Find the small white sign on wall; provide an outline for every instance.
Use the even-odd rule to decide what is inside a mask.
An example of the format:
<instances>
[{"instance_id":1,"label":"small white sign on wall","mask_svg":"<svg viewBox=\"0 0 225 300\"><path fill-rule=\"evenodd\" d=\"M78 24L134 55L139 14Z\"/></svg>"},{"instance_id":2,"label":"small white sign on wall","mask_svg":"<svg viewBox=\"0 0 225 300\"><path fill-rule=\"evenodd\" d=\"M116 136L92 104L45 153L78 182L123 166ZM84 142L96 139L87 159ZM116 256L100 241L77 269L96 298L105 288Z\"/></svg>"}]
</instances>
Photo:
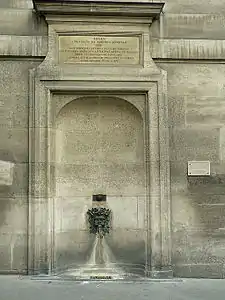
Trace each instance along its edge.
<instances>
[{"instance_id":1,"label":"small white sign on wall","mask_svg":"<svg viewBox=\"0 0 225 300\"><path fill-rule=\"evenodd\" d=\"M8 186L12 185L13 181L13 177L14 163L5 161L0 161L0 185L4 185Z\"/></svg>"},{"instance_id":2,"label":"small white sign on wall","mask_svg":"<svg viewBox=\"0 0 225 300\"><path fill-rule=\"evenodd\" d=\"M210 161L188 161L188 176L209 176L210 174Z\"/></svg>"}]
</instances>

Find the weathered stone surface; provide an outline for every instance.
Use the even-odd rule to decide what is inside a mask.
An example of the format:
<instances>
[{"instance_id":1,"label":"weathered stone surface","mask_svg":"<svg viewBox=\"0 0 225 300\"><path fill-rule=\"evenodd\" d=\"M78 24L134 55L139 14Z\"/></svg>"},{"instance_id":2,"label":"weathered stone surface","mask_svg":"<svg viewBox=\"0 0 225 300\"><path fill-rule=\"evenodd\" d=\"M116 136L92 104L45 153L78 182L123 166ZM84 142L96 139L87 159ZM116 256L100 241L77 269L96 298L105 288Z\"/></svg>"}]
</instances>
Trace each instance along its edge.
<instances>
[{"instance_id":1,"label":"weathered stone surface","mask_svg":"<svg viewBox=\"0 0 225 300\"><path fill-rule=\"evenodd\" d=\"M216 278L223 277L223 259L220 253L224 247L224 229L225 225L224 214L224 162L220 160L223 156L223 104L221 100L224 96L223 79L224 66L185 64L166 64L162 64L163 69L168 70L168 82L170 125L171 188L172 194L172 231L173 240L172 245L173 251L172 262L174 266L174 275L188 277L212 277ZM187 160L211 160L211 176L206 178L197 177L187 178Z\"/></svg>"},{"instance_id":2,"label":"weathered stone surface","mask_svg":"<svg viewBox=\"0 0 225 300\"><path fill-rule=\"evenodd\" d=\"M223 31L224 15L222 14L216 14L210 13L206 14L200 13L176 13L175 11L167 12L165 8L165 13L161 17L161 19L154 22L151 28L151 35L154 37L159 37L165 39L171 38L172 39L198 39L202 40L204 39L213 40L217 39L219 40L223 40L225 36Z\"/></svg>"},{"instance_id":3,"label":"weathered stone surface","mask_svg":"<svg viewBox=\"0 0 225 300\"><path fill-rule=\"evenodd\" d=\"M8 233L5 233L1 234L0 245L0 272L5 273L25 273L26 275L27 263L27 237L26 233L22 234L12 234L12 232Z\"/></svg>"},{"instance_id":4,"label":"weathered stone surface","mask_svg":"<svg viewBox=\"0 0 225 300\"><path fill-rule=\"evenodd\" d=\"M142 176L143 168L143 158L141 154L141 147L143 133L141 117L136 109L124 101L111 98L108 99L103 97L100 99L82 99L74 101L64 108L58 116L58 128L59 132L56 133L56 141L59 145L58 150L56 154L57 158L57 192L60 196L65 195L85 195L87 187L89 192L98 193L101 189L108 195L133 195L144 194L144 173Z\"/></svg>"},{"instance_id":5,"label":"weathered stone surface","mask_svg":"<svg viewBox=\"0 0 225 300\"><path fill-rule=\"evenodd\" d=\"M172 0L166 0L165 3L166 3L165 8L165 12L175 13L182 14L186 13L189 14L208 14L217 13L221 14L223 13L225 9L224 4L224 0L216 0L212 2L213 1L207 0L201 0L197 2L193 2L193 0L178 0L180 1Z\"/></svg>"},{"instance_id":6,"label":"weathered stone surface","mask_svg":"<svg viewBox=\"0 0 225 300\"><path fill-rule=\"evenodd\" d=\"M34 11L31 9L9 9L0 7L0 34L5 35L27 35L27 36L31 35L43 36L47 35L47 27L45 22L43 18L36 15ZM17 24L17 26L13 25Z\"/></svg>"},{"instance_id":7,"label":"weathered stone surface","mask_svg":"<svg viewBox=\"0 0 225 300\"><path fill-rule=\"evenodd\" d=\"M199 129L191 127L193 128L180 129L182 130L175 129L171 130L171 160L178 161L185 161L187 162L193 160L200 160L218 161L219 157L219 130L216 128L212 129L204 128Z\"/></svg>"},{"instance_id":8,"label":"weathered stone surface","mask_svg":"<svg viewBox=\"0 0 225 300\"><path fill-rule=\"evenodd\" d=\"M181 59L196 60L194 59L203 60L217 60L224 59L225 57L224 44L224 40L220 40L218 39L214 40L206 39L185 39L185 35L183 39L174 39L152 38L152 42L150 48L151 54L154 59L163 59L161 58L170 59Z\"/></svg>"},{"instance_id":9,"label":"weathered stone surface","mask_svg":"<svg viewBox=\"0 0 225 300\"><path fill-rule=\"evenodd\" d=\"M7 35L3 34L5 35L0 35L0 55L5 56L18 56L25 57L23 56L32 57L39 57L43 58L47 53L47 37L43 36L24 36L20 35L16 36L12 35Z\"/></svg>"},{"instance_id":10,"label":"weathered stone surface","mask_svg":"<svg viewBox=\"0 0 225 300\"><path fill-rule=\"evenodd\" d=\"M27 245L28 241L27 230L28 206L27 207L28 189L28 98L28 69L37 66L36 62L16 61L0 61L1 94L0 99L1 103L0 112L1 133L0 152L0 160L14 162L14 167L10 185L0 185L0 206L1 210L0 235L1 252L0 269L3 272L9 272L24 273L27 269ZM17 43L13 45L17 48Z\"/></svg>"},{"instance_id":11,"label":"weathered stone surface","mask_svg":"<svg viewBox=\"0 0 225 300\"><path fill-rule=\"evenodd\" d=\"M1 212L0 232L3 234L26 234L27 228L27 222L26 218L28 209L28 207L25 195L24 197L11 197L0 198Z\"/></svg>"},{"instance_id":12,"label":"weathered stone surface","mask_svg":"<svg viewBox=\"0 0 225 300\"><path fill-rule=\"evenodd\" d=\"M167 72L168 89L161 85L158 92L151 87L148 104L145 95L127 95L127 89L134 89L138 81L149 80L149 72L145 77L135 70L132 81L125 82L122 95L121 86L133 69L123 67L119 72L113 68L73 66L64 70L58 68L57 37L51 33L47 39L47 25L43 18L35 14L31 0L2 0L0 6L0 64L0 125L1 129L0 160L14 162L15 166L12 184L0 186L0 234L0 271L22 273L27 269L28 164L37 171L31 181L33 190L29 190L32 197L31 218L35 216L36 228L29 228L29 232L36 231L36 246L30 245L36 254L36 261L45 259L46 240L51 241L52 233L47 231L55 221L56 267L60 269L75 261L85 263L91 243L84 212L92 205L91 199L92 193L103 192L107 194L109 207L113 210L113 230L108 240L117 258L128 263L144 264L146 243L152 244L152 258L147 248L147 261L157 267L162 260L169 264L170 255L169 204L159 200L159 193L165 200L166 185L171 177L172 213L172 262L175 276L224 278L224 251L225 245L224 192L225 131L224 87L225 69L224 64L218 62L225 59L224 30L224 20L225 2L217 0L212 1L168 0L160 19L153 23L150 30L151 42L146 39L150 32L145 32L145 49L141 54L145 56L144 67L153 66L148 49L160 68ZM28 85L28 70L38 66L34 59L43 60L47 53L48 41L50 52L39 70L44 79L63 79L57 86L63 90L63 81L70 80L70 90L74 87L73 80L79 82L81 88L92 82L94 88L101 88L101 92L114 94L106 97L99 96L89 88L89 100L81 97L85 90L75 96L71 91L48 98L42 90L42 81L36 85L36 95L40 92L33 114L37 118L36 129L28 129L28 90L32 88L32 84ZM212 175L206 178L187 178L187 160L207 160L211 161ZM170 139L170 177L163 167L168 160L165 152L158 153L158 146L166 143L167 135L165 117L157 113L167 104L160 94L168 96ZM92 19L92 23L83 27L81 20L71 27L71 31L101 31L102 25L97 19ZM28 135L42 138L35 156L29 157ZM144 129L149 120L150 151L144 160ZM136 33L146 26L133 19L128 29ZM146 206L146 182L151 180L150 201ZM112 34L113 18L108 18L105 27ZM47 174L58 176L56 182L46 182ZM145 230L148 224L153 232L151 238ZM62 29L66 34L69 22L63 22ZM152 168L145 178L145 163ZM126 29L117 23L116 27L122 34ZM57 119L58 130L52 128ZM158 120L164 129L158 130ZM149 104L149 115L145 114ZM46 105L51 101L51 109ZM56 25L55 30L59 30L60 26ZM159 106L155 101L158 96ZM56 162L54 155L57 149ZM50 160L45 160L49 154ZM45 129L50 124L51 128Z\"/></svg>"},{"instance_id":13,"label":"weathered stone surface","mask_svg":"<svg viewBox=\"0 0 225 300\"><path fill-rule=\"evenodd\" d=\"M220 128L220 159L224 164L225 158L225 130L224 126Z\"/></svg>"},{"instance_id":14,"label":"weathered stone surface","mask_svg":"<svg viewBox=\"0 0 225 300\"><path fill-rule=\"evenodd\" d=\"M1 3L1 8L14 8L19 9L17 8L22 9L29 9L33 8L33 5L32 0L18 0L20 1L14 0L2 0Z\"/></svg>"},{"instance_id":15,"label":"weathered stone surface","mask_svg":"<svg viewBox=\"0 0 225 300\"><path fill-rule=\"evenodd\" d=\"M175 265L174 268L174 276L178 277L193 278L193 277L200 278L211 278L218 279L224 278L224 271L223 264L220 264L217 263L213 264L191 264L184 265L186 264L180 265Z\"/></svg>"},{"instance_id":16,"label":"weathered stone surface","mask_svg":"<svg viewBox=\"0 0 225 300\"><path fill-rule=\"evenodd\" d=\"M225 65L217 63L213 64L198 63L200 64L194 63L180 63L158 64L158 66L164 68L168 73L168 93L169 97L185 97L183 96L200 98L203 97L224 97L225 93L223 86L224 84L223 77L225 73Z\"/></svg>"}]
</instances>

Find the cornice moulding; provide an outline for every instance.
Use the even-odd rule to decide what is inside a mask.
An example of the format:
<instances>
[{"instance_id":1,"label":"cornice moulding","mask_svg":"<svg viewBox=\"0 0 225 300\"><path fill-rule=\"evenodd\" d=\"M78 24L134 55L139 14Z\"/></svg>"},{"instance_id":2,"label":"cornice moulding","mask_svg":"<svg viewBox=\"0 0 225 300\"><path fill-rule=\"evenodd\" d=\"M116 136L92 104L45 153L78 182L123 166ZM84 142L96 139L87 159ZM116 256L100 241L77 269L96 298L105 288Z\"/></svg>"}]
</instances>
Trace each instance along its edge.
<instances>
[{"instance_id":1,"label":"cornice moulding","mask_svg":"<svg viewBox=\"0 0 225 300\"><path fill-rule=\"evenodd\" d=\"M147 2L142 0L133 2L132 1L128 2L124 0L122 1L101 1L81 0L83 1L75 0L33 0L35 10L42 15L47 15L51 14L56 15L77 15L100 16L114 16L137 17L149 17L153 19L157 19L160 15L162 11L164 6L164 2Z\"/></svg>"}]
</instances>

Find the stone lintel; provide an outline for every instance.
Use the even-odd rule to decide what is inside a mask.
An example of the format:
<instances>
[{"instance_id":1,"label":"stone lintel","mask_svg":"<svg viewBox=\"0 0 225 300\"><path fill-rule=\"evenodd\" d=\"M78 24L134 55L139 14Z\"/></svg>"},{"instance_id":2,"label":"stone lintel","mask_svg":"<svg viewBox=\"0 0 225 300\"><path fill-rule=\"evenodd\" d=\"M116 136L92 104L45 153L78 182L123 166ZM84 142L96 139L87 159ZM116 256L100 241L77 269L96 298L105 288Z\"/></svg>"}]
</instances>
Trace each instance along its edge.
<instances>
[{"instance_id":1,"label":"stone lintel","mask_svg":"<svg viewBox=\"0 0 225 300\"><path fill-rule=\"evenodd\" d=\"M164 6L164 2L147 2L142 0L140 1L131 1L129 2L125 0L121 1L116 0L112 1L84 0L79 1L71 0L33 0L35 10L43 15L55 14L53 15L77 15L100 16L113 16L136 17L147 17L153 20L159 18L161 12Z\"/></svg>"}]
</instances>

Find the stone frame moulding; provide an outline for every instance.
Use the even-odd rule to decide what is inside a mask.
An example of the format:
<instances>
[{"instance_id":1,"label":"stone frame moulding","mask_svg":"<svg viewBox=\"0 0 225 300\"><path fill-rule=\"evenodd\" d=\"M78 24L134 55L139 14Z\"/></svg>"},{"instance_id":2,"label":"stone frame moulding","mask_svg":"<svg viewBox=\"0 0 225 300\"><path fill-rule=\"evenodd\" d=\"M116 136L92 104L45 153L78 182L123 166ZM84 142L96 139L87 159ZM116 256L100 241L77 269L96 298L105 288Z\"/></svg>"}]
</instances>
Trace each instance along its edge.
<instances>
[{"instance_id":1,"label":"stone frame moulding","mask_svg":"<svg viewBox=\"0 0 225 300\"><path fill-rule=\"evenodd\" d=\"M48 1L34 0L36 9L45 16L49 29L49 36L48 53L45 59L37 69L30 70L29 84L30 88L29 93L29 231L28 270L29 274L43 274L54 275L54 124L56 116L56 111L53 97L54 93L81 95L121 95L145 95L144 130L145 141L146 183L146 209L147 213L146 232L146 276L153 277L172 277L171 252L171 218L170 185L169 144L167 92L167 77L165 71L158 69L150 55L150 41L149 26L154 18L148 11L148 16L144 13L132 14L134 4L141 6L142 2L110 2L110 6L114 13L113 19L109 19L106 11L103 11L101 21L89 10L94 1L76 1L76 3L84 4L86 10L82 13L67 16L53 13L59 2L67 2L70 7L75 1ZM133 66L117 66L65 64L61 64L58 60L58 36L65 34L79 34L83 33L98 34L103 27L104 34L112 34L112 29L110 21L116 34L137 34L141 35L142 46L140 51L142 58L142 64ZM145 3L149 10L158 5L158 16L164 4ZM116 13L119 4L127 18L122 17ZM105 8L106 2L95 0ZM57 3L55 7L52 3Z\"/></svg>"}]
</instances>

